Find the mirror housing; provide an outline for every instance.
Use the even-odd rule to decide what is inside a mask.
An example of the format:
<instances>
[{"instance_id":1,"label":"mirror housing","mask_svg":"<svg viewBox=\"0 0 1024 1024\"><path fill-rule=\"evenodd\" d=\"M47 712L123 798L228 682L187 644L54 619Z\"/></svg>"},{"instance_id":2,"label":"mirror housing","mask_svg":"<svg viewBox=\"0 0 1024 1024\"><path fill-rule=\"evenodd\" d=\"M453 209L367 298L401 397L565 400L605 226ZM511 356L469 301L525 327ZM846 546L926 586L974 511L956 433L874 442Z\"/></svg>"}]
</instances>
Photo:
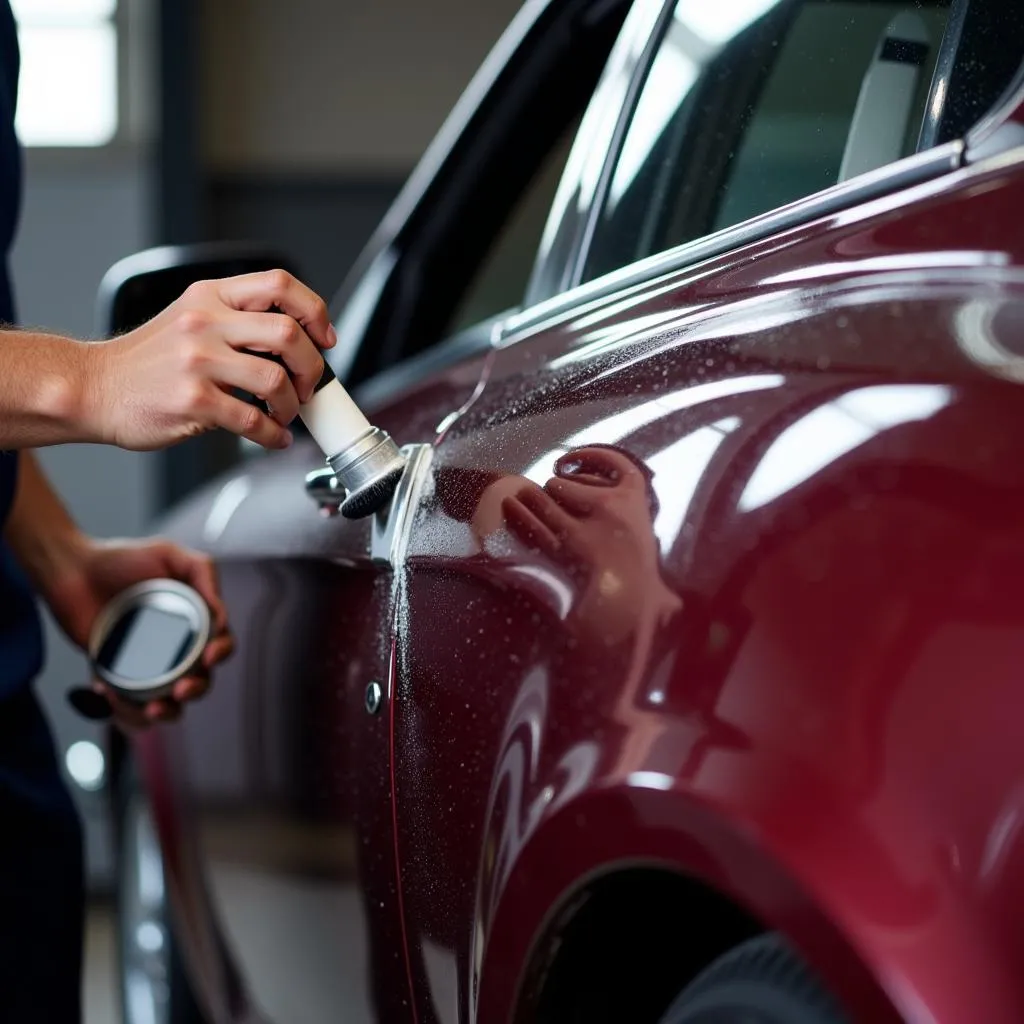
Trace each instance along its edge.
<instances>
[{"instance_id":1,"label":"mirror housing","mask_svg":"<svg viewBox=\"0 0 1024 1024\"><path fill-rule=\"evenodd\" d=\"M98 290L96 314L96 329L99 336L106 337L131 330L150 319L179 297L193 282L281 268L299 277L291 261L270 247L257 244L230 242L152 247L124 258L113 265L104 276Z\"/></svg>"}]
</instances>

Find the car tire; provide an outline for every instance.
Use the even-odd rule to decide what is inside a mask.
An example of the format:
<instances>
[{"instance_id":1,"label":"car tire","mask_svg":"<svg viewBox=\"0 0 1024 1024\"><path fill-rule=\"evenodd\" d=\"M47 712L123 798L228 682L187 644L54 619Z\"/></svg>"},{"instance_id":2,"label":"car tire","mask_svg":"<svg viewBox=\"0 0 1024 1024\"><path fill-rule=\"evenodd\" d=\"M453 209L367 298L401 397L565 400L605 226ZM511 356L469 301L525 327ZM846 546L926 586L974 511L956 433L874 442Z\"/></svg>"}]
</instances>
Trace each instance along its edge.
<instances>
[{"instance_id":1,"label":"car tire","mask_svg":"<svg viewBox=\"0 0 1024 1024\"><path fill-rule=\"evenodd\" d=\"M117 831L118 847L117 898L117 946L119 965L119 987L123 1024L206 1024L193 995L172 930L162 855L149 802L130 759L125 764L117 790Z\"/></svg>"},{"instance_id":2,"label":"car tire","mask_svg":"<svg viewBox=\"0 0 1024 1024\"><path fill-rule=\"evenodd\" d=\"M836 1000L818 980L810 969L778 934L767 934L745 942L716 960L683 991L662 1019L661 1024L755 1024L847 1024L847 1018Z\"/></svg>"}]
</instances>

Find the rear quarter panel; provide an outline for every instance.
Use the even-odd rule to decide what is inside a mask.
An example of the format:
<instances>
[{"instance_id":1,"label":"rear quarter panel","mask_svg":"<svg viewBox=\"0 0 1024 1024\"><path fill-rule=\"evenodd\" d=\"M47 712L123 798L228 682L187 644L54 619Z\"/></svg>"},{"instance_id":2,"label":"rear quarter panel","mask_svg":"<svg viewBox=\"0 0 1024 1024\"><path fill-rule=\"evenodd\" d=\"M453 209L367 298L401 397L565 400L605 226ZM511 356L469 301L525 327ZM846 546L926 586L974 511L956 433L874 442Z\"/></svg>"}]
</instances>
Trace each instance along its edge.
<instances>
[{"instance_id":1,"label":"rear quarter panel","mask_svg":"<svg viewBox=\"0 0 1024 1024\"><path fill-rule=\"evenodd\" d=\"M431 490L413 530L396 616L395 767L399 855L414 989L424 1020L511 1019L540 935L585 880L632 863L657 863L703 881L793 939L862 1020L1017 1022L1024 1017L1024 850L1020 841L1024 772L1019 735L1024 616L1019 590L1024 561L1024 277L1016 225L1024 194L1018 163L965 170L592 304L513 338L492 357L482 395L438 440ZM589 505L569 515L537 491L593 463L596 444L609 487L589 479Z\"/></svg>"}]
</instances>

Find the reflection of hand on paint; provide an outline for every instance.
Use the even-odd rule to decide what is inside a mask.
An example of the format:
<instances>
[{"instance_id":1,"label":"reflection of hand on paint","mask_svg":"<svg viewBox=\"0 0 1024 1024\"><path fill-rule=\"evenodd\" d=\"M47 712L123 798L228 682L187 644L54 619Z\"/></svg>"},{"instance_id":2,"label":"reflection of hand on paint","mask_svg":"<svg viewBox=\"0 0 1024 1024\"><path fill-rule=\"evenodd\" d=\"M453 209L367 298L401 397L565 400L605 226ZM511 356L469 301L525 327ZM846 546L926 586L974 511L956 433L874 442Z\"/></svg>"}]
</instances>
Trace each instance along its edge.
<instances>
[{"instance_id":1,"label":"reflection of hand on paint","mask_svg":"<svg viewBox=\"0 0 1024 1024\"><path fill-rule=\"evenodd\" d=\"M666 618L680 609L682 603L662 580L657 542L653 529L654 500L644 468L626 454L610 448L592 447L569 452L556 462L554 475L543 488L522 480L515 492L500 501L506 525L513 534L564 567L579 584L579 595L572 613L581 629L592 630L607 643L614 643L635 629L639 619Z\"/></svg>"},{"instance_id":2,"label":"reflection of hand on paint","mask_svg":"<svg viewBox=\"0 0 1024 1024\"><path fill-rule=\"evenodd\" d=\"M503 506L508 498L516 496L526 488L533 488L540 493L540 488L524 477L516 474L500 477L492 480L482 489L470 519L470 525L477 542L482 548L487 539L498 533L507 523Z\"/></svg>"}]
</instances>

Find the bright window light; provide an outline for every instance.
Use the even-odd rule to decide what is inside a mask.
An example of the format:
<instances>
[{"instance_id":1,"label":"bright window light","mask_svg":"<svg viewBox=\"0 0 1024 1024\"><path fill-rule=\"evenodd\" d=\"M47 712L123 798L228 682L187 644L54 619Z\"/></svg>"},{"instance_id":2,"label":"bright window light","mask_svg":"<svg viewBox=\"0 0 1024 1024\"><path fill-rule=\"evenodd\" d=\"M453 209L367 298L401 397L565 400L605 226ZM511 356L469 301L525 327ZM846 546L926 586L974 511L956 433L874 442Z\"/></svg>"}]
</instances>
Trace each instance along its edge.
<instances>
[{"instance_id":1,"label":"bright window light","mask_svg":"<svg viewBox=\"0 0 1024 1024\"><path fill-rule=\"evenodd\" d=\"M111 18L115 11L115 0L21 0L13 5L18 20L21 63L16 127L20 139L25 146L98 147L113 141L118 129L117 29Z\"/></svg>"},{"instance_id":2,"label":"bright window light","mask_svg":"<svg viewBox=\"0 0 1024 1024\"><path fill-rule=\"evenodd\" d=\"M706 0L680 0L674 12L675 17L686 24L696 34L708 43L721 44L726 42L777 5L778 0L731 0L725 3Z\"/></svg>"},{"instance_id":3,"label":"bright window light","mask_svg":"<svg viewBox=\"0 0 1024 1024\"><path fill-rule=\"evenodd\" d=\"M66 25L87 23L112 18L116 8L116 0L11 0L11 6L17 21L24 24L48 21Z\"/></svg>"}]
</instances>

